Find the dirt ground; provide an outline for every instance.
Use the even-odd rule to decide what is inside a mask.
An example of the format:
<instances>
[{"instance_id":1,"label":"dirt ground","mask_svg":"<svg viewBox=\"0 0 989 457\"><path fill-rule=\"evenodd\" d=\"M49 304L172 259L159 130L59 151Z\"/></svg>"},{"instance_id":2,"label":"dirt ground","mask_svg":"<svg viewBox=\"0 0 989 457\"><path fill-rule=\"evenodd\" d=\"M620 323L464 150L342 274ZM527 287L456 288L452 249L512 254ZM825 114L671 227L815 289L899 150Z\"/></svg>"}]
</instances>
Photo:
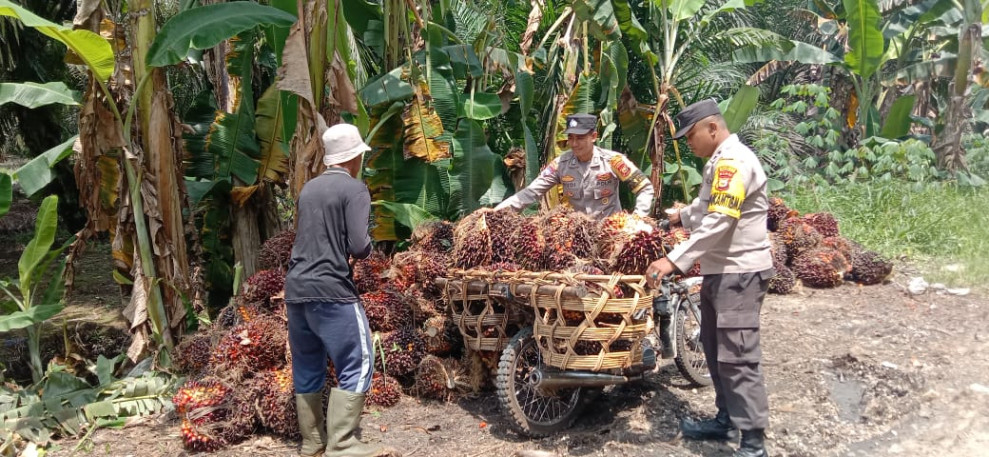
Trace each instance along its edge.
<instances>
[{"instance_id":1,"label":"dirt ground","mask_svg":"<svg viewBox=\"0 0 989 457\"><path fill-rule=\"evenodd\" d=\"M960 296L931 291L912 297L905 288L911 274L909 266L900 265L889 284L863 287L850 284L832 290L801 289L788 296L768 295L762 314L765 373L770 393L771 423L767 443L771 455L795 457L828 456L989 456L989 330L989 305L983 292ZM607 389L566 432L538 440L516 434L491 391L445 404L405 397L397 406L366 414L364 421L364 438L396 446L407 456L729 456L737 443L711 443L682 440L677 431L680 418L714 413L712 389L689 389L670 362L641 382ZM88 441L66 440L56 443L48 455L185 456L174 414L148 418L125 428L97 430ZM219 456L271 456L294 455L298 443L258 435L242 444L214 453Z\"/></svg>"}]
</instances>

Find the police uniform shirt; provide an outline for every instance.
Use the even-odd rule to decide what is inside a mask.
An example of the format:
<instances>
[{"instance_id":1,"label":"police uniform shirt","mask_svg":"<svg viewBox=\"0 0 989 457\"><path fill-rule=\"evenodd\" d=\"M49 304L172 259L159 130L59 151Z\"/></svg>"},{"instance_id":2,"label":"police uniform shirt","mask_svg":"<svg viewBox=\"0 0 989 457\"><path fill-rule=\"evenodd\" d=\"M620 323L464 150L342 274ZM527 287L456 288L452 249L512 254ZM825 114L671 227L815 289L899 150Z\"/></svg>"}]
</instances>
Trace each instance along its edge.
<instances>
[{"instance_id":1,"label":"police uniform shirt","mask_svg":"<svg viewBox=\"0 0 989 457\"><path fill-rule=\"evenodd\" d=\"M681 223L692 233L688 240L678 245L668 256L680 271L687 271L696 261L700 262L702 275L764 271L773 268L767 232L768 197L766 192L767 178L756 155L738 139L737 135L733 134L720 144L704 168L703 183L698 197L689 205L680 210Z\"/></svg>"},{"instance_id":2,"label":"police uniform shirt","mask_svg":"<svg viewBox=\"0 0 989 457\"><path fill-rule=\"evenodd\" d=\"M594 217L606 217L622 210L618 196L619 182L626 181L636 196L635 213L644 216L648 214L654 194L653 187L645 175L629 160L623 154L610 150L594 147L591 159L587 162L582 162L569 150L550 162L529 186L497 205L496 209L509 208L520 210L535 202L551 188L559 183L562 187L562 201L576 210Z\"/></svg>"}]
</instances>

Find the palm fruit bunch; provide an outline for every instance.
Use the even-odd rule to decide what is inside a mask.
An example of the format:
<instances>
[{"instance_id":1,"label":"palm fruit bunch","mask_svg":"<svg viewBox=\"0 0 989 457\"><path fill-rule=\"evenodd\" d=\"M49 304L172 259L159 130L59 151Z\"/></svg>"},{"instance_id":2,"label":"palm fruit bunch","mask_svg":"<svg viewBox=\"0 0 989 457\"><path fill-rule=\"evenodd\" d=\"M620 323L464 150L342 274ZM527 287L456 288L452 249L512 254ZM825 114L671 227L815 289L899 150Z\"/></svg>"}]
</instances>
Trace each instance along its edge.
<instances>
[{"instance_id":1,"label":"palm fruit bunch","mask_svg":"<svg viewBox=\"0 0 989 457\"><path fill-rule=\"evenodd\" d=\"M390 290L363 293L360 297L365 309L365 313L372 331L381 332L391 332L397 329L409 326L412 322L412 313L399 294Z\"/></svg>"},{"instance_id":2,"label":"palm fruit bunch","mask_svg":"<svg viewBox=\"0 0 989 457\"><path fill-rule=\"evenodd\" d=\"M449 316L442 314L430 317L424 321L421 333L426 353L441 356L446 355L453 351L455 347L459 347L462 343L460 332L453 320Z\"/></svg>"},{"instance_id":3,"label":"palm fruit bunch","mask_svg":"<svg viewBox=\"0 0 989 457\"><path fill-rule=\"evenodd\" d=\"M782 295L789 294L796 285L796 277L792 270L784 264L774 266L774 268L776 273L774 277L769 280L768 291L773 293Z\"/></svg>"},{"instance_id":4,"label":"palm fruit bunch","mask_svg":"<svg viewBox=\"0 0 989 457\"><path fill-rule=\"evenodd\" d=\"M767 228L771 231L777 231L779 228L781 223L788 218L795 216L798 212L789 209L781 198L777 197L771 197L769 200L769 207L767 213Z\"/></svg>"},{"instance_id":5,"label":"palm fruit bunch","mask_svg":"<svg viewBox=\"0 0 989 457\"><path fill-rule=\"evenodd\" d=\"M819 244L823 237L815 228L798 217L791 217L779 223L780 225L777 233L781 240L787 248L789 258L792 260L806 251L815 248Z\"/></svg>"},{"instance_id":6,"label":"palm fruit bunch","mask_svg":"<svg viewBox=\"0 0 989 457\"><path fill-rule=\"evenodd\" d=\"M519 265L511 261L502 261L493 263L483 268L483 270L493 272L515 272L520 270Z\"/></svg>"},{"instance_id":7,"label":"palm fruit bunch","mask_svg":"<svg viewBox=\"0 0 989 457\"><path fill-rule=\"evenodd\" d=\"M291 367L287 366L281 369L263 372L252 380L258 393L258 413L261 424L279 436L295 440L300 438L295 399L295 392L293 383Z\"/></svg>"},{"instance_id":8,"label":"palm fruit bunch","mask_svg":"<svg viewBox=\"0 0 989 457\"><path fill-rule=\"evenodd\" d=\"M214 378L206 378L202 380L186 382L173 397L173 403L181 420L181 431L186 449L197 451L213 451L241 440L253 431L254 417L250 394L239 395L229 386Z\"/></svg>"},{"instance_id":9,"label":"palm fruit bunch","mask_svg":"<svg viewBox=\"0 0 989 457\"><path fill-rule=\"evenodd\" d=\"M595 255L598 233L597 223L587 215L562 205L536 217L536 225L540 227L545 241L544 261L546 262L545 269L560 271L572 265L581 259L591 258Z\"/></svg>"},{"instance_id":10,"label":"palm fruit bunch","mask_svg":"<svg viewBox=\"0 0 989 457\"><path fill-rule=\"evenodd\" d=\"M431 221L419 225L412 233L412 244L415 249L438 253L449 253L453 248L453 233L454 227L449 221Z\"/></svg>"},{"instance_id":11,"label":"palm fruit bunch","mask_svg":"<svg viewBox=\"0 0 989 457\"><path fill-rule=\"evenodd\" d=\"M665 255L663 248L663 235L660 230L653 225L652 220L634 214L623 212L619 212L604 219L600 225L598 244L598 252L607 263L610 271L633 275L644 274L649 264Z\"/></svg>"},{"instance_id":12,"label":"palm fruit bunch","mask_svg":"<svg viewBox=\"0 0 989 457\"><path fill-rule=\"evenodd\" d=\"M388 375L396 377L408 375L414 371L425 354L425 343L417 330L408 328L402 328L386 336L381 343L381 351L385 354L381 357L375 357L375 368Z\"/></svg>"},{"instance_id":13,"label":"palm fruit bunch","mask_svg":"<svg viewBox=\"0 0 989 457\"><path fill-rule=\"evenodd\" d=\"M238 304L232 303L222 308L213 320L213 328L227 329L243 322L238 311Z\"/></svg>"},{"instance_id":14,"label":"palm fruit bunch","mask_svg":"<svg viewBox=\"0 0 989 457\"><path fill-rule=\"evenodd\" d=\"M283 292L284 288L285 274L283 271L274 269L259 271L247 279L243 296L245 303L256 304L266 309L273 309L273 297Z\"/></svg>"},{"instance_id":15,"label":"palm fruit bunch","mask_svg":"<svg viewBox=\"0 0 989 457\"><path fill-rule=\"evenodd\" d=\"M663 235L663 240L666 245L670 247L674 247L690 238L690 232L680 225L676 227L673 227Z\"/></svg>"},{"instance_id":16,"label":"palm fruit bunch","mask_svg":"<svg viewBox=\"0 0 989 457\"><path fill-rule=\"evenodd\" d=\"M869 285L878 284L884 281L892 272L893 264L879 254L873 251L861 250L853 254L852 259L852 268L849 274L849 278L854 281L864 285Z\"/></svg>"},{"instance_id":17,"label":"palm fruit bunch","mask_svg":"<svg viewBox=\"0 0 989 457\"><path fill-rule=\"evenodd\" d=\"M787 248L778 233L770 232L768 236L770 243L771 253L774 267L783 266L787 264L789 257Z\"/></svg>"},{"instance_id":18,"label":"palm fruit bunch","mask_svg":"<svg viewBox=\"0 0 989 457\"><path fill-rule=\"evenodd\" d=\"M209 334L201 332L184 337L181 342L176 348L173 360L173 365L179 373L188 374L196 374L202 372L209 362L212 345L212 339Z\"/></svg>"},{"instance_id":19,"label":"palm fruit bunch","mask_svg":"<svg viewBox=\"0 0 989 457\"><path fill-rule=\"evenodd\" d=\"M836 250L844 255L849 260L853 259L854 254L863 250L862 246L855 242L839 235L835 236L828 236L823 238L818 246Z\"/></svg>"},{"instance_id":20,"label":"palm fruit bunch","mask_svg":"<svg viewBox=\"0 0 989 457\"><path fill-rule=\"evenodd\" d=\"M486 219L490 231L491 249L492 255L490 263L511 263L515 261L515 256L517 241L518 229L524 217L513 210L509 209L505 209L491 212Z\"/></svg>"},{"instance_id":21,"label":"palm fruit bunch","mask_svg":"<svg viewBox=\"0 0 989 457\"><path fill-rule=\"evenodd\" d=\"M369 406L376 406L389 407L398 403L402 395L401 386L399 382L389 375L377 372L373 374L370 389L366 392L365 404Z\"/></svg>"},{"instance_id":22,"label":"palm fruit bunch","mask_svg":"<svg viewBox=\"0 0 989 457\"><path fill-rule=\"evenodd\" d=\"M819 213L809 213L802 216L803 221L815 228L823 237L839 236L838 222L832 213L825 212L821 212Z\"/></svg>"},{"instance_id":23,"label":"palm fruit bunch","mask_svg":"<svg viewBox=\"0 0 989 457\"><path fill-rule=\"evenodd\" d=\"M261 247L258 259L260 268L263 269L274 269L283 271L287 271L296 234L295 230L289 229L281 232L265 241Z\"/></svg>"},{"instance_id":24,"label":"palm fruit bunch","mask_svg":"<svg viewBox=\"0 0 989 457\"><path fill-rule=\"evenodd\" d=\"M454 228L453 238L454 242L453 257L453 265L459 268L467 269L490 264L493 256L491 238L491 232L486 218L495 211L489 208L482 208L461 219Z\"/></svg>"},{"instance_id":25,"label":"palm fruit bunch","mask_svg":"<svg viewBox=\"0 0 989 457\"><path fill-rule=\"evenodd\" d=\"M437 399L448 399L456 387L458 382L457 377L461 375L459 362L455 359L442 359L428 354L420 363L416 370L414 383L411 390L417 397Z\"/></svg>"},{"instance_id":26,"label":"palm fruit bunch","mask_svg":"<svg viewBox=\"0 0 989 457\"><path fill-rule=\"evenodd\" d=\"M546 241L534 217L528 217L520 220L515 232L515 263L519 265L522 269L533 271L540 271L544 269L546 263L544 257L546 249Z\"/></svg>"},{"instance_id":27,"label":"palm fruit bunch","mask_svg":"<svg viewBox=\"0 0 989 457\"><path fill-rule=\"evenodd\" d=\"M282 366L286 361L286 349L288 334L286 323L273 315L261 315L256 318L232 328L227 334L223 336L213 349L210 358L209 367L215 373L223 373L234 378L239 374L244 374L271 369Z\"/></svg>"},{"instance_id":28,"label":"palm fruit bunch","mask_svg":"<svg viewBox=\"0 0 989 457\"><path fill-rule=\"evenodd\" d=\"M844 255L835 250L826 248L817 248L805 252L796 257L792 264L794 273L806 286L821 288L831 288L842 284L845 274L851 269L851 265Z\"/></svg>"},{"instance_id":29,"label":"palm fruit bunch","mask_svg":"<svg viewBox=\"0 0 989 457\"><path fill-rule=\"evenodd\" d=\"M447 275L449 259L448 255L439 252L415 249L395 254L392 261L392 268L388 275L398 290L407 291L411 289L422 292L424 296L434 298L439 297L442 291L435 283L436 278Z\"/></svg>"},{"instance_id":30,"label":"palm fruit bunch","mask_svg":"<svg viewBox=\"0 0 989 457\"><path fill-rule=\"evenodd\" d=\"M387 256L378 251L372 251L371 255L364 259L359 259L353 262L352 274L353 280L357 288L358 293L362 294L379 290L382 284L386 281L383 277L390 267L391 263Z\"/></svg>"}]
</instances>

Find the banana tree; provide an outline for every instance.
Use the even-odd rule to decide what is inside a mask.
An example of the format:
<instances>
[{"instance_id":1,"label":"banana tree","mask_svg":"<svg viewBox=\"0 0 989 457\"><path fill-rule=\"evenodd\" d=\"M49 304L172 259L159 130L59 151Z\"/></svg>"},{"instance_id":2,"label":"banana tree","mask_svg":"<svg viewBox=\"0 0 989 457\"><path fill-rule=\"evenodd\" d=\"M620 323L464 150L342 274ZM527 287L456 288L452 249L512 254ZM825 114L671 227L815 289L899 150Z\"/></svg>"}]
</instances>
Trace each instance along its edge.
<instances>
[{"instance_id":1,"label":"banana tree","mask_svg":"<svg viewBox=\"0 0 989 457\"><path fill-rule=\"evenodd\" d=\"M285 30L296 21L294 14L272 7L253 3L239 2L212 4L186 10L171 18L162 28L148 49L147 66L155 68L178 64L193 50L211 49L223 59L224 65L214 83L214 91L201 94L200 103L185 120L194 130L185 135L185 147L188 154L185 184L190 188L190 199L202 216L197 219L207 260L206 279L212 292L209 297L211 303L224 303L232 290L232 264L241 261L249 275L253 273L260 241L257 204L252 202L255 195L264 193L268 182L282 182L287 171L286 138L284 133L283 98L270 82L255 81L255 51L272 53L272 42L283 43L285 34L278 35L271 28ZM254 84L267 88L255 105ZM260 26L268 26L268 36L257 33ZM265 42L262 36L275 37Z\"/></svg>"},{"instance_id":2,"label":"banana tree","mask_svg":"<svg viewBox=\"0 0 989 457\"><path fill-rule=\"evenodd\" d=\"M132 295L131 308L151 316L152 332L157 343L171 348L172 339L162 301L160 287L154 280L156 276L151 251L151 243L146 222L138 177L129 158L123 160L131 193L130 206L117 204L116 187L106 186L110 182L116 184L116 180L100 180L95 176L119 176L119 162L113 159L104 161L105 169L97 171L97 159L112 151L119 157L122 150L126 158L130 136L124 127L125 119L112 95L108 82L117 69L114 53L108 41L103 37L89 30L79 30L52 23L7 0L0 0L0 15L13 17L43 34L64 44L70 51L72 60L84 64L90 72L91 77L80 119L81 156L76 165L77 179L83 192L89 193L80 197L90 217L82 238L93 232L110 228L111 214L118 209L124 217L118 217L113 240L115 252L122 253L114 258L126 262L135 250L139 252L142 264L134 269L137 279L152 279L138 282L139 286ZM97 2L82 2L76 22L98 28L101 18ZM142 340L138 338L133 356L143 349ZM70 260L82 245L77 243L70 254ZM109 189L110 193L101 193L100 189ZM97 129L101 136L97 139ZM79 171L89 167L89 171Z\"/></svg>"}]
</instances>

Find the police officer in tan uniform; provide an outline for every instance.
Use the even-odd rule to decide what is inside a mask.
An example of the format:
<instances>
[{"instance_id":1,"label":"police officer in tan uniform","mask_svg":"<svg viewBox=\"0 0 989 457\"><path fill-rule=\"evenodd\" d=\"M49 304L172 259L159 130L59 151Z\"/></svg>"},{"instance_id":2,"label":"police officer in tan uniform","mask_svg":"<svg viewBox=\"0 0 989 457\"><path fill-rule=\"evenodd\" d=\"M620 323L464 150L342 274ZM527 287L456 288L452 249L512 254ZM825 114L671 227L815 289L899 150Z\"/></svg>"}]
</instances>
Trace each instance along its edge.
<instances>
[{"instance_id":1,"label":"police officer in tan uniform","mask_svg":"<svg viewBox=\"0 0 989 457\"><path fill-rule=\"evenodd\" d=\"M596 126L598 118L589 114L575 114L567 117L568 146L572 148L553 160L529 186L497 205L495 209L511 208L518 211L537 201L554 185L561 184L563 188L563 202L576 210L594 217L606 217L622 210L618 193L619 182L627 182L636 196L635 213L644 216L648 214L653 200L654 190L648 179L630 160L621 153L596 147L594 143L597 138Z\"/></svg>"},{"instance_id":2,"label":"police officer in tan uniform","mask_svg":"<svg viewBox=\"0 0 989 457\"><path fill-rule=\"evenodd\" d=\"M677 115L678 130L673 139L685 137L694 155L711 158L704 167L704 181L698 197L689 205L669 215L672 223L681 223L691 231L690 239L679 245L664 258L653 262L647 270L650 282L656 285L662 277L675 270L687 271L696 261L700 262L703 279L701 294L701 340L716 393L717 414L715 418L700 421L684 420L681 424L682 433L687 438L729 440L742 431L741 442L733 457L765 457L764 432L768 425L768 400L761 367L760 327L759 315L769 280L774 274L767 232L767 178L756 155L728 130L716 102L709 99L688 106Z\"/></svg>"}]
</instances>

